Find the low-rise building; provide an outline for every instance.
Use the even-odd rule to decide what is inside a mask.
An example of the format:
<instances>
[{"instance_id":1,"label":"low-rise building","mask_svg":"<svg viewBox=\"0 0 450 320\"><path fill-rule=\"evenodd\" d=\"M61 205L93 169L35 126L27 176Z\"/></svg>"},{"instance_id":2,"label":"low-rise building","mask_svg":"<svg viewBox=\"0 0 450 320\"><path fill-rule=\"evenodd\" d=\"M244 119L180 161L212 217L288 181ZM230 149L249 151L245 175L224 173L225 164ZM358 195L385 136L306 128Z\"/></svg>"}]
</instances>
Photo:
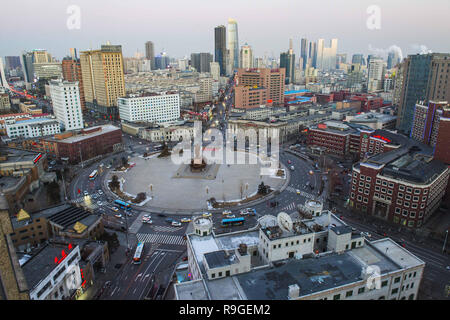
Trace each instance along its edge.
<instances>
[{"instance_id":1,"label":"low-rise building","mask_svg":"<svg viewBox=\"0 0 450 320\"><path fill-rule=\"evenodd\" d=\"M356 115L347 115L345 119L347 121L350 123L358 124L362 125L367 126L375 130L378 129L384 129L388 130L395 129L396 121L397 117L392 115L375 112L370 112Z\"/></svg>"},{"instance_id":2,"label":"low-rise building","mask_svg":"<svg viewBox=\"0 0 450 320\"><path fill-rule=\"evenodd\" d=\"M175 284L175 294L177 299L184 300L340 300L399 299L416 299L425 266L424 262L388 238L372 241L367 240L361 233L354 231L341 220L327 210L309 215L287 217L286 224L277 225L277 219L272 216L263 216L256 227L247 230L217 235L213 232L198 232L197 224L205 228L213 223L203 218L198 218L193 221L193 232L187 233L187 250L190 281Z\"/></svg>"},{"instance_id":3,"label":"low-rise building","mask_svg":"<svg viewBox=\"0 0 450 320\"><path fill-rule=\"evenodd\" d=\"M400 135L386 134L386 132L382 135L377 131L370 133L362 133L362 142L366 141L364 150L370 145L367 151L362 151L365 155L361 162L353 166L351 187L349 201L350 207L359 212L411 228L421 227L439 206L445 193L449 178L450 172L449 168L440 161L433 159L432 148Z\"/></svg>"},{"instance_id":4,"label":"low-rise building","mask_svg":"<svg viewBox=\"0 0 450 320\"><path fill-rule=\"evenodd\" d=\"M21 118L14 120L8 120L5 125L6 133L8 137L12 139L19 138L33 138L51 135L57 134L61 132L60 124L56 119L52 117L46 118L33 118Z\"/></svg>"}]
</instances>

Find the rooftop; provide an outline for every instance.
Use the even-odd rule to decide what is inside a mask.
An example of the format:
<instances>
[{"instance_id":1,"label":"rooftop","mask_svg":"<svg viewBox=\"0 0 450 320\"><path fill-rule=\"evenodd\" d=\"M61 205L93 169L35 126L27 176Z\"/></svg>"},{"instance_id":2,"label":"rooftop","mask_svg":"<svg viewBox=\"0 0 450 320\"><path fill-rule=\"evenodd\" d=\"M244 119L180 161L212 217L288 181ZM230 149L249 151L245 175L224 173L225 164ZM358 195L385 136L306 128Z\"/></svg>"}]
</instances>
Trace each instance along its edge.
<instances>
[{"instance_id":1,"label":"rooftop","mask_svg":"<svg viewBox=\"0 0 450 320\"><path fill-rule=\"evenodd\" d=\"M222 267L237 263L238 259L234 253L231 253L231 254L224 250L218 250L220 251L215 251L204 254L204 257L210 269Z\"/></svg>"},{"instance_id":2,"label":"rooftop","mask_svg":"<svg viewBox=\"0 0 450 320\"><path fill-rule=\"evenodd\" d=\"M86 139L87 139L105 134L115 131L120 131L120 128L117 127L113 125L108 124L106 125L99 126L87 128L83 129L86 130L91 130L97 128L101 128L101 130L98 130L90 133L80 134L79 134L62 139L57 139L54 137L48 139L52 140L56 140L60 142L67 143L74 143L82 141Z\"/></svg>"}]
</instances>

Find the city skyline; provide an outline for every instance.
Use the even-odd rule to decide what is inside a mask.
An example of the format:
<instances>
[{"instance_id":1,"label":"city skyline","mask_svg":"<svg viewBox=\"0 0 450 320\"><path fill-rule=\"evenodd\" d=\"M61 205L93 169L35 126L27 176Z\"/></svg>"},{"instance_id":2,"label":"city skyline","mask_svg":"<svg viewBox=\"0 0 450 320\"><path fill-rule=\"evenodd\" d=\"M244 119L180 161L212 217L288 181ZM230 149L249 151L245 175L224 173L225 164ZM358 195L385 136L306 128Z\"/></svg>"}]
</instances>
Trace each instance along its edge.
<instances>
[{"instance_id":1,"label":"city skyline","mask_svg":"<svg viewBox=\"0 0 450 320\"><path fill-rule=\"evenodd\" d=\"M244 14L246 8L251 7L253 2L239 3L240 11L232 10L234 1L216 13L207 7L203 16L195 22L186 18L196 6L178 2L175 6L182 15L175 12L174 19L166 19L164 15L158 14L159 4L152 4L151 8L133 1L125 3L115 1L113 6L104 7L101 0L93 3L82 0L76 4L80 9L80 29L69 30L66 25L69 16L66 3L56 3L44 0L37 9L37 4L23 0L13 4L4 3L5 12L18 5L24 8L19 19L13 15L5 15L0 24L5 33L4 40L9 45L0 47L0 56L15 56L26 50L37 48L45 48L56 57L60 59L69 54L69 48L74 47L80 51L97 48L108 40L112 43L122 45L125 57L133 56L136 51L145 52L145 42L150 39L155 45L155 54L165 50L169 56L181 58L193 52L207 52L214 53L214 28L222 24L226 25L229 18L235 19L239 26L239 40L252 46L255 57L271 56L276 57L285 50L285 43L290 38L294 38L294 53L300 55L300 38L306 38L315 41L321 38L327 39L338 38L340 43L338 53L361 53L365 55L384 52L393 45L400 47L404 56L427 50L434 52L449 52L450 44L441 41L450 30L450 26L445 18L446 10L434 10L440 5L446 5L444 1L438 0L431 6L419 1L408 2L401 0L393 4L381 0L379 5L381 12L381 30L369 30L365 24L369 16L366 9L372 4L368 0L360 1L349 8L327 0L318 4L303 4L284 1L276 3L258 3L258 7L251 9L256 19ZM408 20L418 18L419 12L421 21L433 21L432 24L418 25L413 31ZM300 10L317 14L303 15L299 20L295 14ZM46 7L46 12L39 15L34 14L42 7ZM275 5L288 10L283 10L279 13L273 10ZM42 35L30 37L30 29ZM47 37L48 30L52 30L52 38ZM400 9L405 18L397 17ZM267 18L271 21L271 28L266 25ZM138 5L142 10L134 10ZM23 26L17 28L17 23ZM117 23L118 19L123 23Z\"/></svg>"}]
</instances>

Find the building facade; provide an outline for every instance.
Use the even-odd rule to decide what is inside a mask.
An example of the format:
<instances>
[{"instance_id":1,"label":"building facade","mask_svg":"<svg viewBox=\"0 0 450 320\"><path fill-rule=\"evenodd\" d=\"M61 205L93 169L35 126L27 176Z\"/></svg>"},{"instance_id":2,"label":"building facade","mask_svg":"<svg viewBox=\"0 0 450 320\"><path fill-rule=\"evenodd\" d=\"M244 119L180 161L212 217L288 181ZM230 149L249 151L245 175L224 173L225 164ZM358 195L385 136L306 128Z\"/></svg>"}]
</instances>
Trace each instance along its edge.
<instances>
[{"instance_id":1,"label":"building facade","mask_svg":"<svg viewBox=\"0 0 450 320\"><path fill-rule=\"evenodd\" d=\"M66 131L82 129L84 127L81 103L79 89L79 83L59 80L53 80L49 83L53 107L53 110L57 120L58 120Z\"/></svg>"}]
</instances>

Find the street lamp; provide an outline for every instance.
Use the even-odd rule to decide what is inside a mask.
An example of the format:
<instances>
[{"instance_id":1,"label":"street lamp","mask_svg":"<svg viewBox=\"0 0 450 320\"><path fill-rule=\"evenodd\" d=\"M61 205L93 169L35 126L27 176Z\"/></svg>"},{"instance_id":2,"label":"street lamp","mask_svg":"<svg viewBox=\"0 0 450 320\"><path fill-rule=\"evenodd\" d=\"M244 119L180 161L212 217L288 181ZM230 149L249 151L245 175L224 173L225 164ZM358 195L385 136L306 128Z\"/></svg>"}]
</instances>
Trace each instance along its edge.
<instances>
[{"instance_id":1,"label":"street lamp","mask_svg":"<svg viewBox=\"0 0 450 320\"><path fill-rule=\"evenodd\" d=\"M442 253L444 253L446 245L448 234L448 228L446 231L446 234L443 247L442 249Z\"/></svg>"}]
</instances>

